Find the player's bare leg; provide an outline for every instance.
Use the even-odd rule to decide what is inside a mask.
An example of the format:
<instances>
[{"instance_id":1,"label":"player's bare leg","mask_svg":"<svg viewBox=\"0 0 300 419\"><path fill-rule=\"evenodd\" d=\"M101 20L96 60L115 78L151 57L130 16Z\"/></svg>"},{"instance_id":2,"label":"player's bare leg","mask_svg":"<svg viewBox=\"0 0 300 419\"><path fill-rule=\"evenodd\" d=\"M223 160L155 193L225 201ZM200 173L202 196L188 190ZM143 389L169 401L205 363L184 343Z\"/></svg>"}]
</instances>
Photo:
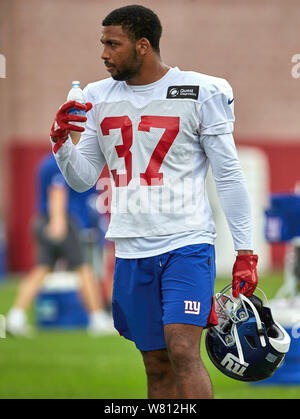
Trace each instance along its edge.
<instances>
[{"instance_id":1,"label":"player's bare leg","mask_svg":"<svg viewBox=\"0 0 300 419\"><path fill-rule=\"evenodd\" d=\"M97 282L94 272L93 268L87 264L85 264L76 269L80 277L80 292L83 299L85 305L90 315L90 319L88 329L89 334L96 336L106 334L116 333L113 325L113 321L110 315L104 310L100 293L100 290L98 289Z\"/></svg>"},{"instance_id":2,"label":"player's bare leg","mask_svg":"<svg viewBox=\"0 0 300 419\"><path fill-rule=\"evenodd\" d=\"M40 290L44 280L46 276L52 270L47 266L43 265L39 265L33 269L29 274L21 283L17 297L14 306L24 310L25 312L37 295Z\"/></svg>"},{"instance_id":3,"label":"player's bare leg","mask_svg":"<svg viewBox=\"0 0 300 419\"><path fill-rule=\"evenodd\" d=\"M156 350L154 351L148 351L142 352L143 359L147 376L148 396L149 399L169 399L178 398L177 389L175 378L172 365L169 359L168 354L166 350Z\"/></svg>"},{"instance_id":4,"label":"player's bare leg","mask_svg":"<svg viewBox=\"0 0 300 419\"><path fill-rule=\"evenodd\" d=\"M27 322L26 310L30 305L37 295L41 288L44 280L46 276L50 271L50 267L43 265L39 265L33 269L21 283L15 302L13 306L8 313L7 318L7 331L13 335L18 336L25 336L29 337L32 336L32 332L31 328Z\"/></svg>"},{"instance_id":5,"label":"player's bare leg","mask_svg":"<svg viewBox=\"0 0 300 419\"><path fill-rule=\"evenodd\" d=\"M200 356L200 342L203 329L198 326L183 324L169 324L165 326L165 337L169 356L173 367L179 398L206 399L213 398L213 391L211 381Z\"/></svg>"},{"instance_id":6,"label":"player's bare leg","mask_svg":"<svg viewBox=\"0 0 300 419\"><path fill-rule=\"evenodd\" d=\"M80 277L80 291L83 299L87 308L90 313L100 310L101 306L100 296L95 276L94 277L93 269L89 265L85 264L76 269Z\"/></svg>"}]
</instances>

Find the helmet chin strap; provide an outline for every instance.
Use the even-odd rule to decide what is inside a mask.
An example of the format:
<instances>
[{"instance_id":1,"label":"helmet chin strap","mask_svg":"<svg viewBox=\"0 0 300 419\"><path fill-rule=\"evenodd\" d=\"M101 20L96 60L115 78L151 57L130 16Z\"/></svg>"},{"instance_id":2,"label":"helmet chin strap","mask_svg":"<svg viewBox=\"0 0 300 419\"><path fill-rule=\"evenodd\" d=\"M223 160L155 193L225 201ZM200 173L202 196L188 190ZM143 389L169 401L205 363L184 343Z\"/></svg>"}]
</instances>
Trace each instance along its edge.
<instances>
[{"instance_id":1,"label":"helmet chin strap","mask_svg":"<svg viewBox=\"0 0 300 419\"><path fill-rule=\"evenodd\" d=\"M235 339L236 347L238 352L240 364L243 365L244 365L245 361L244 359L243 352L240 341L237 330L237 327L235 323L233 326L233 334Z\"/></svg>"}]
</instances>

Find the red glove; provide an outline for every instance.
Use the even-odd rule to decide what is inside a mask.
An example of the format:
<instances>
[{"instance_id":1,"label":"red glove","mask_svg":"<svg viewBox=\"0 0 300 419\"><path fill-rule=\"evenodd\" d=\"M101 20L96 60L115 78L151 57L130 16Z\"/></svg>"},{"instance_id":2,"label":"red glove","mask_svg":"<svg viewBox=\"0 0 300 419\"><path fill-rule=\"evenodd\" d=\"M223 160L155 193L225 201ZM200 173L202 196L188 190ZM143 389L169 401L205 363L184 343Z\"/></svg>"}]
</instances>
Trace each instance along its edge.
<instances>
[{"instance_id":1,"label":"red glove","mask_svg":"<svg viewBox=\"0 0 300 419\"><path fill-rule=\"evenodd\" d=\"M233 297L238 298L240 292L246 296L246 297L250 297L254 292L258 284L257 267L258 256L251 254L244 255L237 255L233 270L232 293Z\"/></svg>"},{"instance_id":2,"label":"red glove","mask_svg":"<svg viewBox=\"0 0 300 419\"><path fill-rule=\"evenodd\" d=\"M57 113L53 124L51 128L50 136L52 140L56 143L53 149L55 154L67 139L71 130L73 131L82 132L84 131L84 127L82 127L75 125L69 124L69 122L84 122L88 119L84 116L68 114L69 109L75 109L73 108L87 112L93 107L91 103L82 104L78 102L74 101L70 101L63 104L59 109Z\"/></svg>"}]
</instances>

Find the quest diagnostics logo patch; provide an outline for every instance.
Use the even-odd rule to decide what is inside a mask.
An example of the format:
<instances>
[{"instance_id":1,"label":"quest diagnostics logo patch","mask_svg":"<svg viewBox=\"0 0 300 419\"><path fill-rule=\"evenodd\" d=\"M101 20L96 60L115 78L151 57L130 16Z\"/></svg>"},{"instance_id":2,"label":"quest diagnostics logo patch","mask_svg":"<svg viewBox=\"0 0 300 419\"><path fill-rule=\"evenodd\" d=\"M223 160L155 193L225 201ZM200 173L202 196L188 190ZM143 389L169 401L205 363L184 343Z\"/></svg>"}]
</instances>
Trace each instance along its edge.
<instances>
[{"instance_id":1,"label":"quest diagnostics logo patch","mask_svg":"<svg viewBox=\"0 0 300 419\"><path fill-rule=\"evenodd\" d=\"M185 98L197 100L199 95L199 86L195 86L189 85L187 86L169 86L167 94L167 98L174 99L183 99Z\"/></svg>"}]
</instances>

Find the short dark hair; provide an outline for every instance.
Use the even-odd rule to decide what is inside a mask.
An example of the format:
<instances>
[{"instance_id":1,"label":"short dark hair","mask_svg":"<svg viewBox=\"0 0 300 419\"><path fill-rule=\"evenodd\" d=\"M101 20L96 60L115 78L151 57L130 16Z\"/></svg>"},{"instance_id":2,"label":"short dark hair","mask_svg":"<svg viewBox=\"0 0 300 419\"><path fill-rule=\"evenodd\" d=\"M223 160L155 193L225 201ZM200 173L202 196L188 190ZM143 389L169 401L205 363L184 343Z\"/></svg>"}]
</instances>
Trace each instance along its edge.
<instances>
[{"instance_id":1,"label":"short dark hair","mask_svg":"<svg viewBox=\"0 0 300 419\"><path fill-rule=\"evenodd\" d=\"M128 32L133 38L136 41L144 37L148 39L153 50L159 54L160 52L159 43L162 32L162 27L158 16L151 10L145 7L138 5L131 5L116 9L109 13L102 23L103 26L112 26L110 25L122 26L123 30Z\"/></svg>"}]
</instances>

